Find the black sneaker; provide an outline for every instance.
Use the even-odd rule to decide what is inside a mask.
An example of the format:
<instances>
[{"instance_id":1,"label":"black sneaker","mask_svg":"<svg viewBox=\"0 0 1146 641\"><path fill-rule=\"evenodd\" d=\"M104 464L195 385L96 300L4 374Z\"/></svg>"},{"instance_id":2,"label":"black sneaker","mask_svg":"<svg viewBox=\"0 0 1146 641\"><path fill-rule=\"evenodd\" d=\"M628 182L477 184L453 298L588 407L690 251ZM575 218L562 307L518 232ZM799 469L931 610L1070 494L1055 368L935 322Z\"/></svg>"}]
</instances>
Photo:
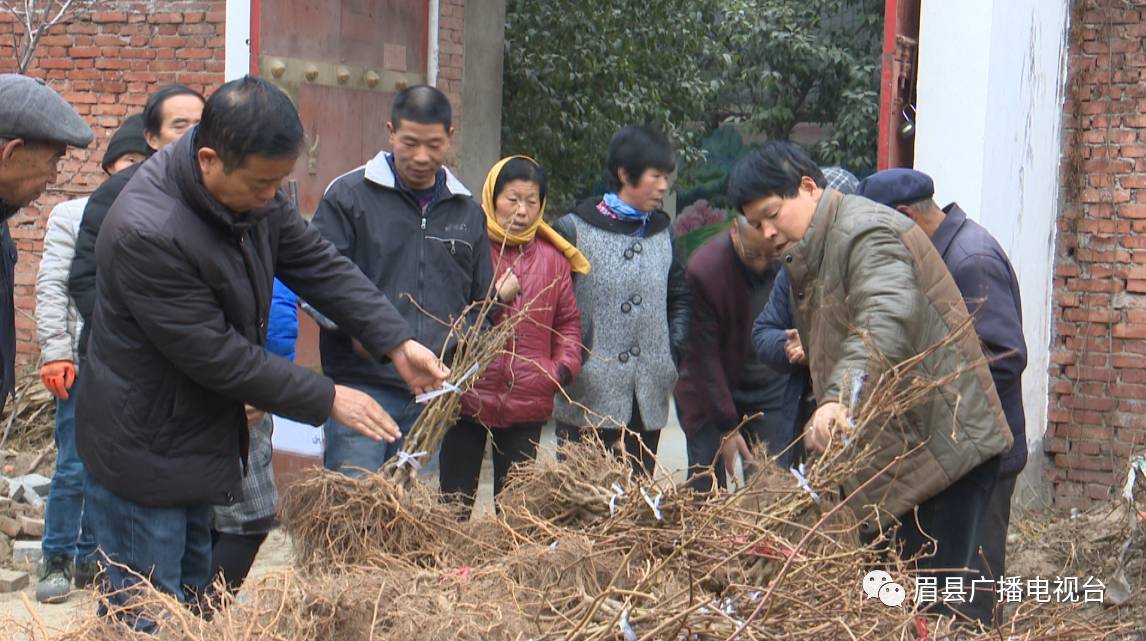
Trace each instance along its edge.
<instances>
[{"instance_id":1,"label":"black sneaker","mask_svg":"<svg viewBox=\"0 0 1146 641\"><path fill-rule=\"evenodd\" d=\"M96 576L100 572L101 568L100 564L95 559L85 560L76 560L75 563L73 580L76 589L86 589L90 587L94 584Z\"/></svg>"},{"instance_id":2,"label":"black sneaker","mask_svg":"<svg viewBox=\"0 0 1146 641\"><path fill-rule=\"evenodd\" d=\"M61 603L66 601L71 590L72 576L72 560L65 556L52 556L42 560L40 574L36 589L36 599L42 603Z\"/></svg>"}]
</instances>

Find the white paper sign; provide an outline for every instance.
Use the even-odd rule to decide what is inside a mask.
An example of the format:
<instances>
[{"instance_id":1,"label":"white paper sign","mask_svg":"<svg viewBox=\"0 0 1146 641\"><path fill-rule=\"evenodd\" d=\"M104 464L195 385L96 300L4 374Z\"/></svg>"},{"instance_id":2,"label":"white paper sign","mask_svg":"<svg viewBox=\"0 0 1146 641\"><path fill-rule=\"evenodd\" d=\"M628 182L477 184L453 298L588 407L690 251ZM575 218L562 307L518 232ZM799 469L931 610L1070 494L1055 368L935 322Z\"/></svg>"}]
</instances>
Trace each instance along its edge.
<instances>
[{"instance_id":1,"label":"white paper sign","mask_svg":"<svg viewBox=\"0 0 1146 641\"><path fill-rule=\"evenodd\" d=\"M321 426L313 426L286 418L278 416L272 416L274 426L272 440L274 450L293 453L297 455L322 457L324 448L324 433Z\"/></svg>"}]
</instances>

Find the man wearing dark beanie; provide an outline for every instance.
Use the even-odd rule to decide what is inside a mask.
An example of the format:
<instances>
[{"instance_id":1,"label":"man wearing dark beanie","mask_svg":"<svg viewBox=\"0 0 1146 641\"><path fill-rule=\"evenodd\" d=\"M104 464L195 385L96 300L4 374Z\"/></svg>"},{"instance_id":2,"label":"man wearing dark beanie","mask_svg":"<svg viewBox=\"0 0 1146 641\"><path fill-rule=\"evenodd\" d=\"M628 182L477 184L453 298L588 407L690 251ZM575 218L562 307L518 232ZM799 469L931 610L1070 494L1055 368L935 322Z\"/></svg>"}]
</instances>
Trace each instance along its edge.
<instances>
[{"instance_id":1,"label":"man wearing dark beanie","mask_svg":"<svg viewBox=\"0 0 1146 641\"><path fill-rule=\"evenodd\" d=\"M143 113L131 115L127 117L112 137L101 163L101 167L110 177L125 168L142 162L148 158L153 152L144 135L144 122Z\"/></svg>"},{"instance_id":2,"label":"man wearing dark beanie","mask_svg":"<svg viewBox=\"0 0 1146 641\"><path fill-rule=\"evenodd\" d=\"M78 340L82 321L74 302L68 294L68 278L82 216L89 197L65 201L54 207L47 221L44 248L36 281L36 324L41 356L41 381L56 398L55 438L57 445L57 460L48 497L42 548L44 557L35 595L40 602L61 602L67 598L73 582L79 590L88 586L98 570L95 560L95 544L90 528L82 521L84 469L76 451L74 432L75 398L69 394L77 380ZM146 159L152 153L143 136L142 114L127 117L109 141L101 166L110 176Z\"/></svg>"}]
</instances>

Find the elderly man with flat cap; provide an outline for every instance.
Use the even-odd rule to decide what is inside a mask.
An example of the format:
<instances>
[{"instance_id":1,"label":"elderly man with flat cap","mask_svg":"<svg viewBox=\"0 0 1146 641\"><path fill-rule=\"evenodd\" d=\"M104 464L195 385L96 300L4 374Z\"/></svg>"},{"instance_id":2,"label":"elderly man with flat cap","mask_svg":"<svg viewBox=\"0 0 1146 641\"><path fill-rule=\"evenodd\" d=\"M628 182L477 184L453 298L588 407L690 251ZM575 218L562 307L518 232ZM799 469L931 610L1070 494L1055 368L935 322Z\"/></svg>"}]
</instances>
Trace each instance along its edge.
<instances>
[{"instance_id":1,"label":"elderly man with flat cap","mask_svg":"<svg viewBox=\"0 0 1146 641\"><path fill-rule=\"evenodd\" d=\"M954 202L941 209L934 200L934 184L931 177L917 170L897 168L878 172L859 183L858 194L897 210L909 217L927 234L948 267L974 319L974 327L989 362L990 371L1014 440L1012 448L1003 457L998 479L981 526L979 568L984 578L997 579L1005 575L1005 549L1011 501L1017 478L1027 460L1021 377L1027 362L1027 351L1023 332L1019 286L1015 272L1004 250L989 232L973 220ZM996 600L992 594L977 594L963 611L987 623Z\"/></svg>"},{"instance_id":2,"label":"elderly man with flat cap","mask_svg":"<svg viewBox=\"0 0 1146 641\"><path fill-rule=\"evenodd\" d=\"M69 146L86 148L93 140L92 130L67 102L41 80L15 74L0 74L0 366L2 370L0 381L0 411L14 385L15 332L13 291L17 249L9 233L7 222L19 209L35 201L56 178L58 162Z\"/></svg>"}]
</instances>

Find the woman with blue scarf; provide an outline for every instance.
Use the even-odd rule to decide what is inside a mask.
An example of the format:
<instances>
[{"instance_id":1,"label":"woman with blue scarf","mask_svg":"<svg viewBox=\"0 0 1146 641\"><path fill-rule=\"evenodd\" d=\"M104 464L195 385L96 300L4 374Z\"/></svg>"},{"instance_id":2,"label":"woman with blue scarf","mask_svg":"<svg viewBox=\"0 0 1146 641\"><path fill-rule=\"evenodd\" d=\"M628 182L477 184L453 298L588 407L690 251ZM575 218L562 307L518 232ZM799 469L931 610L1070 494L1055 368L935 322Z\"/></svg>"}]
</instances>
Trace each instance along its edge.
<instances>
[{"instance_id":1,"label":"woman with blue scarf","mask_svg":"<svg viewBox=\"0 0 1146 641\"><path fill-rule=\"evenodd\" d=\"M677 259L667 214L660 209L676 162L670 141L659 131L649 126L631 126L621 129L610 141L607 164L607 192L600 198L589 199L555 222L554 228L579 249L593 266L592 272L574 277L574 289L581 312L585 360L580 376L556 396L554 410L559 440L575 440L594 430L606 445L615 448L630 460L635 471L653 474L661 429L667 424L669 401L677 379L677 366L687 343L691 301L683 267Z\"/></svg>"}]
</instances>

